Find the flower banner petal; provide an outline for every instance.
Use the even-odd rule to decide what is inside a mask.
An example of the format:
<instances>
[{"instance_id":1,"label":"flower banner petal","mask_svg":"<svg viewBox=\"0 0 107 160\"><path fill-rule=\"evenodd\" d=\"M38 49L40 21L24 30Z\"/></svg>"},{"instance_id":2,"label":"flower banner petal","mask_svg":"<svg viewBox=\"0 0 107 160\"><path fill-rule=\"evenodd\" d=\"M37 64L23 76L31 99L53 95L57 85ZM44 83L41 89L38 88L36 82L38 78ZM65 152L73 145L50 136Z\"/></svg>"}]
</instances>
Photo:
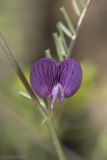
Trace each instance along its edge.
<instances>
[{"instance_id":1,"label":"flower banner petal","mask_svg":"<svg viewBox=\"0 0 107 160\"><path fill-rule=\"evenodd\" d=\"M57 66L56 62L52 59L48 58L42 58L32 65L30 76L30 81L32 88L37 94L39 96L42 98L45 98L51 95L52 89L55 83L55 78L57 71Z\"/></svg>"},{"instance_id":2,"label":"flower banner petal","mask_svg":"<svg viewBox=\"0 0 107 160\"><path fill-rule=\"evenodd\" d=\"M64 94L65 97L69 97L75 94L80 87L82 80L82 70L80 65L79 62L75 61L77 60L71 59L67 59L69 60L65 60L59 64L58 71L60 74L60 78L59 82L63 88Z\"/></svg>"}]
</instances>

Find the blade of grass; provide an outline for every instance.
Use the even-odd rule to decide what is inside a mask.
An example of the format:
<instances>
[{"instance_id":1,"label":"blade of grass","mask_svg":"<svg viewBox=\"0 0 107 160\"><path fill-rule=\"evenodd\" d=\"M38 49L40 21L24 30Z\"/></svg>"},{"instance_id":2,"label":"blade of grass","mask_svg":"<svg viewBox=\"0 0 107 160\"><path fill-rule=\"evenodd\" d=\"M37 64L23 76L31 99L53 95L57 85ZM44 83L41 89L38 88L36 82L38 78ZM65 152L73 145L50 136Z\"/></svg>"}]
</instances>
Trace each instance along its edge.
<instances>
[{"instance_id":1,"label":"blade of grass","mask_svg":"<svg viewBox=\"0 0 107 160\"><path fill-rule=\"evenodd\" d=\"M60 50L59 37L57 32L55 33L53 33L53 37L54 39L57 52L58 57L61 62L63 60L63 56L60 51Z\"/></svg>"},{"instance_id":2,"label":"blade of grass","mask_svg":"<svg viewBox=\"0 0 107 160\"><path fill-rule=\"evenodd\" d=\"M31 99L30 95L24 92L25 91L20 91L19 94L25 98L29 100L31 100Z\"/></svg>"},{"instance_id":3,"label":"blade of grass","mask_svg":"<svg viewBox=\"0 0 107 160\"><path fill-rule=\"evenodd\" d=\"M60 9L60 10L65 19L65 20L70 31L74 34L75 34L75 30L72 22L68 15L68 14L65 8L63 7L61 8Z\"/></svg>"},{"instance_id":4,"label":"blade of grass","mask_svg":"<svg viewBox=\"0 0 107 160\"><path fill-rule=\"evenodd\" d=\"M63 45L65 49L65 50L67 54L67 49L68 47L65 39L63 30L61 28L59 23L58 22L57 27L58 31L63 43Z\"/></svg>"},{"instance_id":5,"label":"blade of grass","mask_svg":"<svg viewBox=\"0 0 107 160\"><path fill-rule=\"evenodd\" d=\"M73 36L73 35L69 29L61 22L58 23L58 24L60 28L65 34L66 35L70 38L74 37Z\"/></svg>"},{"instance_id":6,"label":"blade of grass","mask_svg":"<svg viewBox=\"0 0 107 160\"><path fill-rule=\"evenodd\" d=\"M66 56L66 52L64 47L63 42L60 36L58 38L59 43L60 53L61 54L64 56Z\"/></svg>"},{"instance_id":7,"label":"blade of grass","mask_svg":"<svg viewBox=\"0 0 107 160\"><path fill-rule=\"evenodd\" d=\"M77 2L76 0L71 0L72 5L75 13L77 16L80 16L81 13Z\"/></svg>"}]
</instances>

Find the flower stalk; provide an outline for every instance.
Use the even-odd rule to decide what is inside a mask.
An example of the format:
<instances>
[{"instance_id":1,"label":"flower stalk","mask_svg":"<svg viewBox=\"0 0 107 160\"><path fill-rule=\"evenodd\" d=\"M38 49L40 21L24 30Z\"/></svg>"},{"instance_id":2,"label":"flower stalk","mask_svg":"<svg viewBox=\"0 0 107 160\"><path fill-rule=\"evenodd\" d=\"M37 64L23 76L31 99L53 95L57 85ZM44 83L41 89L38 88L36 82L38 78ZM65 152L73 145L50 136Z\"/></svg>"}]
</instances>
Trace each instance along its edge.
<instances>
[{"instance_id":1,"label":"flower stalk","mask_svg":"<svg viewBox=\"0 0 107 160\"><path fill-rule=\"evenodd\" d=\"M60 142L57 135L53 124L54 124L52 120L52 117L48 118L49 119L45 122L47 122L47 126L50 132L51 136L53 140L54 145L56 149L58 157L59 157L59 160L65 160L65 157L62 149L61 146Z\"/></svg>"}]
</instances>

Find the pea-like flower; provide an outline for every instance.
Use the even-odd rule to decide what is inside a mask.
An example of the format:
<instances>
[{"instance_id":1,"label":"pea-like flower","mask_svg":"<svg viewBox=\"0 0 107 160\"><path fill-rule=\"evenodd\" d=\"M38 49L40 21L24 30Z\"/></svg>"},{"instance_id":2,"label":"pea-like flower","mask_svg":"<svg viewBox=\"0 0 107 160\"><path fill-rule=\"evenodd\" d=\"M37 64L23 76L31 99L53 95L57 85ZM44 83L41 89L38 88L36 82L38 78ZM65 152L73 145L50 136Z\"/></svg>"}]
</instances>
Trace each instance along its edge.
<instances>
[{"instance_id":1,"label":"pea-like flower","mask_svg":"<svg viewBox=\"0 0 107 160\"><path fill-rule=\"evenodd\" d=\"M64 98L67 98L72 96L77 92L81 85L82 79L82 70L80 64L74 59L68 59L63 61L58 64L53 59L49 58L42 58L32 65L30 76L30 81L33 91L40 97L44 99L50 97L51 99L51 109L53 109L57 96L58 96L61 103L64 101Z\"/></svg>"}]
</instances>

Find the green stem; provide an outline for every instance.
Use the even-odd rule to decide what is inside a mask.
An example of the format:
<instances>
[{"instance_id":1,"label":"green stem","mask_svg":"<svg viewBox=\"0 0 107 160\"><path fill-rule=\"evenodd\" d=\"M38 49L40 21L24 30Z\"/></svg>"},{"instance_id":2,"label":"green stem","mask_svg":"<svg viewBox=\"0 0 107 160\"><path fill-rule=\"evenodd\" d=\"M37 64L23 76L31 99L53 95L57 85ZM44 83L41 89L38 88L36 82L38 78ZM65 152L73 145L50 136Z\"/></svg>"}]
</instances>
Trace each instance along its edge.
<instances>
[{"instance_id":1,"label":"green stem","mask_svg":"<svg viewBox=\"0 0 107 160\"><path fill-rule=\"evenodd\" d=\"M57 154L59 158L59 160L65 160L65 157L62 149L61 146L60 142L55 129L54 126L54 124L51 118L50 117L47 121L47 125L48 129L50 132L54 145L56 149Z\"/></svg>"}]
</instances>

